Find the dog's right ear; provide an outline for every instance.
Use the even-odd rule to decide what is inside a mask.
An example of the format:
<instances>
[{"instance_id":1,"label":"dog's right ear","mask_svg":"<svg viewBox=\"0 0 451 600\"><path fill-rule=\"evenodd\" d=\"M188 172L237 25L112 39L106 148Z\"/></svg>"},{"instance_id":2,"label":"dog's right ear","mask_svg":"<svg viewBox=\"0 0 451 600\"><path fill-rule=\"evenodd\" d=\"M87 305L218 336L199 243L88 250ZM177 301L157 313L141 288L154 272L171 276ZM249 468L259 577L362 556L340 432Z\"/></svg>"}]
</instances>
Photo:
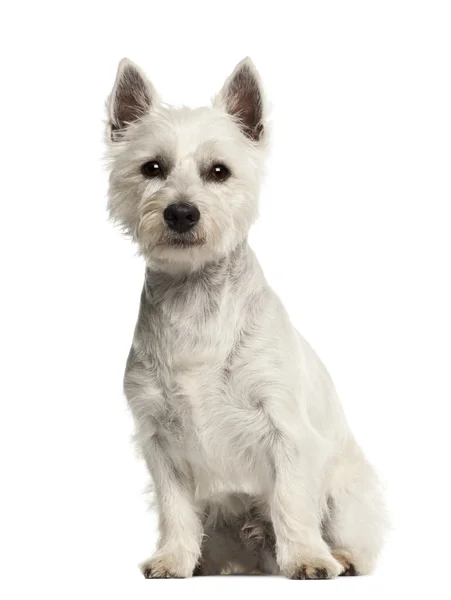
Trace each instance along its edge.
<instances>
[{"instance_id":1,"label":"dog's right ear","mask_svg":"<svg viewBox=\"0 0 451 600\"><path fill-rule=\"evenodd\" d=\"M120 140L127 126L136 121L148 113L151 107L156 105L158 98L156 93L152 85L138 66L125 57L120 63L118 69L115 83L108 102L108 118L109 136L113 142Z\"/></svg>"},{"instance_id":2,"label":"dog's right ear","mask_svg":"<svg viewBox=\"0 0 451 600\"><path fill-rule=\"evenodd\" d=\"M231 116L235 117L243 133L254 142L258 142L263 138L265 117L263 92L262 87L258 73L253 63L248 56L238 64L233 72L226 81L222 89L216 97L213 105L224 108Z\"/></svg>"}]
</instances>

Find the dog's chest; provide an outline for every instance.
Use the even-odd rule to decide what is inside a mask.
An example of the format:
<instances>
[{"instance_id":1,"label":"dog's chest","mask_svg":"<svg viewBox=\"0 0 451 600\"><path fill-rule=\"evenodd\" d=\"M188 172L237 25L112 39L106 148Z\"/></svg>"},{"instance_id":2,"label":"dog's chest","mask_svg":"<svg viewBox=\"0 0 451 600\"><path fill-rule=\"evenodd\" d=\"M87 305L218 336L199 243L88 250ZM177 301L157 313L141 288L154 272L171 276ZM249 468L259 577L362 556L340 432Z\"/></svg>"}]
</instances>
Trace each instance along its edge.
<instances>
[{"instance_id":1,"label":"dog's chest","mask_svg":"<svg viewBox=\"0 0 451 600\"><path fill-rule=\"evenodd\" d=\"M216 494L235 492L258 493L270 475L262 444L266 424L257 405L251 401L253 389L261 384L261 379L254 374L256 370L234 364L233 359L240 345L246 322L245 304L236 297L228 281L212 277L182 284L166 290L163 301L147 311L149 353L154 357L156 377L164 398L163 418L158 419L161 434L165 436L175 452L188 461L195 477L197 493L201 497L210 497Z\"/></svg>"},{"instance_id":2,"label":"dog's chest","mask_svg":"<svg viewBox=\"0 0 451 600\"><path fill-rule=\"evenodd\" d=\"M186 372L176 379L181 391L179 399L180 420L179 449L190 465L196 484L197 495L201 498L207 498L224 493L238 492L252 494L260 494L270 476L269 467L265 461L265 454L262 444L262 433L255 425L259 416L256 408L252 406L247 396L242 394L231 385L226 372L213 368L213 373L206 369L198 368L191 372Z\"/></svg>"},{"instance_id":3,"label":"dog's chest","mask_svg":"<svg viewBox=\"0 0 451 600\"><path fill-rule=\"evenodd\" d=\"M196 326L196 333L185 338L167 332L166 359L172 367L162 366L160 380L164 382L165 400L170 406L169 414L178 416L170 423L169 440L176 444L177 450L189 463L195 478L197 492L200 497L209 497L232 491L254 494L261 491L261 487L270 475L261 441L264 434L258 407L252 403L252 390L260 383L245 372L234 370L234 377L230 373L230 360L239 339L229 333L234 331L233 315L228 314L227 324L216 316Z\"/></svg>"}]
</instances>

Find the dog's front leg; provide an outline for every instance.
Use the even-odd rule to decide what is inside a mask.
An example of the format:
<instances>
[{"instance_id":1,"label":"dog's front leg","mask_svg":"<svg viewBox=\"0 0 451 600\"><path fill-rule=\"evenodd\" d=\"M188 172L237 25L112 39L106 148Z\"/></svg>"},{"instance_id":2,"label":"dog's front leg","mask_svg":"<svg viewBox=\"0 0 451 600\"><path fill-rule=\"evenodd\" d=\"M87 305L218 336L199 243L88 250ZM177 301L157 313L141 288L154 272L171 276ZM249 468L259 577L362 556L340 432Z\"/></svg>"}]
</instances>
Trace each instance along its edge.
<instances>
[{"instance_id":1,"label":"dog's front leg","mask_svg":"<svg viewBox=\"0 0 451 600\"><path fill-rule=\"evenodd\" d=\"M194 504L192 480L189 475L180 458L180 463L170 456L165 442L156 433L146 443L143 449L146 463L154 481L157 504L159 515L159 531L160 535L155 556L140 565L145 578L182 578L191 576L199 558L203 529Z\"/></svg>"},{"instance_id":2,"label":"dog's front leg","mask_svg":"<svg viewBox=\"0 0 451 600\"><path fill-rule=\"evenodd\" d=\"M272 455L274 470L274 487L270 502L271 515L276 539L277 560L282 574L293 579L325 579L336 577L343 568L332 556L327 545L322 538L320 526L321 520L320 509L319 486L320 472L316 470L312 463L312 447L300 447L283 434L279 434L272 448Z\"/></svg>"}]
</instances>

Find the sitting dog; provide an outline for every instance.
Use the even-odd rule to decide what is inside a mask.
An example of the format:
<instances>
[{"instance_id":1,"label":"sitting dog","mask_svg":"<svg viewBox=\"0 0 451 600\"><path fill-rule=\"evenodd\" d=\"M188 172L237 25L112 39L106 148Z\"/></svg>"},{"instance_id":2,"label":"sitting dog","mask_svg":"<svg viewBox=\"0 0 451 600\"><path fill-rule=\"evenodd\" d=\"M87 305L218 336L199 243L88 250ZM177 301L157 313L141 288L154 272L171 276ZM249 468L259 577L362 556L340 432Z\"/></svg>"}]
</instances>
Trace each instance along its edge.
<instances>
[{"instance_id":1,"label":"sitting dog","mask_svg":"<svg viewBox=\"0 0 451 600\"><path fill-rule=\"evenodd\" d=\"M294 329L278 297L268 285L246 238L257 213L260 180L266 142L265 104L260 79L250 58L239 63L209 108L177 109L164 105L142 71L126 58L121 62L108 104L107 146L111 168L109 192L109 215L136 243L147 264L139 314L125 375L124 390L136 424L136 439L153 481L159 516L159 539L155 555L141 566L146 578L179 578L205 574L236 573L279 573L294 579L322 579L370 573L380 551L387 523L378 479L352 435L328 373L308 343Z\"/></svg>"}]
</instances>

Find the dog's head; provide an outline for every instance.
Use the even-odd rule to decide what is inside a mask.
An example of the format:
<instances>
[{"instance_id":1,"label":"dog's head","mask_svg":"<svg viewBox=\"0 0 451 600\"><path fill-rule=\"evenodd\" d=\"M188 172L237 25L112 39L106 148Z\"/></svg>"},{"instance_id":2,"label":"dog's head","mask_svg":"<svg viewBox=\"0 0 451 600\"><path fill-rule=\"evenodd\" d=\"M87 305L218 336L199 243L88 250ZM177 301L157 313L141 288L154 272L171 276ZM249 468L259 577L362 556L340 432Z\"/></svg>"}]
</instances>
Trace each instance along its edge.
<instances>
[{"instance_id":1,"label":"dog's head","mask_svg":"<svg viewBox=\"0 0 451 600\"><path fill-rule=\"evenodd\" d=\"M162 104L152 85L138 67L125 58L119 65L116 81L108 103L107 145L111 168L109 195L109 215L135 240L145 258L170 267L193 267L218 258L234 249L245 238L256 216L261 165L264 152L265 140L263 95L258 75L250 59L244 59L236 68L216 97L211 108L177 109Z\"/></svg>"}]
</instances>

